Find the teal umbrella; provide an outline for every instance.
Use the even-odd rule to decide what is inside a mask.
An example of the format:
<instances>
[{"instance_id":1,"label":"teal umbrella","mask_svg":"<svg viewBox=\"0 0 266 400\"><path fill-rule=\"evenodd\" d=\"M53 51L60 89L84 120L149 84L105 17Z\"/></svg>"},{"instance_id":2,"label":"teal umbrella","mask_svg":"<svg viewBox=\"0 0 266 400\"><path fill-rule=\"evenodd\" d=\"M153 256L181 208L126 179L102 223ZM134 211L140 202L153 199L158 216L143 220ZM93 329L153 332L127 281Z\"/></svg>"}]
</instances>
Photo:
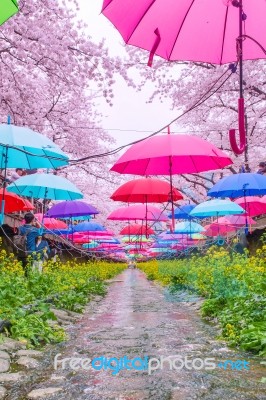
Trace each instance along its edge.
<instances>
[{"instance_id":1,"label":"teal umbrella","mask_svg":"<svg viewBox=\"0 0 266 400\"><path fill-rule=\"evenodd\" d=\"M57 145L45 136L26 127L19 127L10 124L10 117L8 117L8 124L0 124L0 168L4 170L4 182L6 182L6 172L7 168L23 168L27 169L42 168L50 168L54 169L61 166L68 164L68 158ZM5 185L4 183L3 198L1 208L1 218L0 223L2 224L4 218L5 196Z\"/></svg>"},{"instance_id":2,"label":"teal umbrella","mask_svg":"<svg viewBox=\"0 0 266 400\"><path fill-rule=\"evenodd\" d=\"M170 232L169 234L174 233L174 234L178 233L182 234L186 234L201 233L205 231L204 227L201 226L201 225L194 222L189 221L185 221L185 222L178 223L175 227L175 231L174 232Z\"/></svg>"},{"instance_id":3,"label":"teal umbrella","mask_svg":"<svg viewBox=\"0 0 266 400\"><path fill-rule=\"evenodd\" d=\"M7 191L19 194L22 196L34 198L48 200L46 199L61 200L71 200L83 198L82 194L79 190L73 183L66 179L60 176L50 174L36 173L38 174L27 175L20 178L13 183L7 187Z\"/></svg>"},{"instance_id":4,"label":"teal umbrella","mask_svg":"<svg viewBox=\"0 0 266 400\"><path fill-rule=\"evenodd\" d=\"M7 168L23 168L27 169L42 168L50 168L54 169L61 166L68 164L68 158L57 145L45 136L33 131L26 127L19 127L10 124L10 119L8 116L8 124L0 124L0 169L4 169L4 182L6 182L6 172ZM5 185L4 183L3 198L1 205L1 209L0 224L2 224L4 218L5 196Z\"/></svg>"},{"instance_id":5,"label":"teal umbrella","mask_svg":"<svg viewBox=\"0 0 266 400\"><path fill-rule=\"evenodd\" d=\"M216 199L212 200L206 201L198 205L190 211L190 216L195 217L205 217L216 216L216 217L228 215L244 214L245 210L237 204L229 200L225 200Z\"/></svg>"},{"instance_id":6,"label":"teal umbrella","mask_svg":"<svg viewBox=\"0 0 266 400\"><path fill-rule=\"evenodd\" d=\"M91 242L83 244L82 247L85 248L89 249L90 248L95 248L99 246L100 245L99 243L95 241L91 241Z\"/></svg>"},{"instance_id":7,"label":"teal umbrella","mask_svg":"<svg viewBox=\"0 0 266 400\"><path fill-rule=\"evenodd\" d=\"M0 19L0 25L1 25L11 17L18 12L18 4L16 0L1 0Z\"/></svg>"},{"instance_id":8,"label":"teal umbrella","mask_svg":"<svg viewBox=\"0 0 266 400\"><path fill-rule=\"evenodd\" d=\"M13 168L18 168L33 169L38 168L55 169L61 166L68 164L68 156L62 152L58 145L57 145L45 136L26 127L21 127L8 124L0 124L0 169Z\"/></svg>"}]
</instances>

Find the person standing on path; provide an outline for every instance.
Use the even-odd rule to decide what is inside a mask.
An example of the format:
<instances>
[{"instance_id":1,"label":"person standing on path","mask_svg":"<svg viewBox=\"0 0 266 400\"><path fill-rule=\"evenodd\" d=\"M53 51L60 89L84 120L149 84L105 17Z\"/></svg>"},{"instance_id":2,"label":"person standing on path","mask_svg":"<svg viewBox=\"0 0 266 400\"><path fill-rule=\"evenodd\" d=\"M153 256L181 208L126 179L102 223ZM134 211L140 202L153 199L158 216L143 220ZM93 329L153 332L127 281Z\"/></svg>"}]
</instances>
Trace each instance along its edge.
<instances>
[{"instance_id":1,"label":"person standing on path","mask_svg":"<svg viewBox=\"0 0 266 400\"><path fill-rule=\"evenodd\" d=\"M37 220L33 214L29 212L30 213L26 213L24 217L25 221L25 225L21 226L19 229L19 234L22 235L26 235L26 252L25 257L20 257L19 261L21 261L26 274L27 274L27 269L29 262L30 264L29 257L33 255L34 252L36 252L36 239L40 236L42 235L40 222Z\"/></svg>"}]
</instances>

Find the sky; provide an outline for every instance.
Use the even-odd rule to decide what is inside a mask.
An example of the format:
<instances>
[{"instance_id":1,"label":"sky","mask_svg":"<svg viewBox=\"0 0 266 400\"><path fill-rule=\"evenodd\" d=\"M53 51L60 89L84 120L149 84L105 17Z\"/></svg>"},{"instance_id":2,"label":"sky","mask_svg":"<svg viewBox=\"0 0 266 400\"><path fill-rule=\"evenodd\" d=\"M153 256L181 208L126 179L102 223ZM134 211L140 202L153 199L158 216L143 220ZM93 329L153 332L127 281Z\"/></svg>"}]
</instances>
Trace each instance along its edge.
<instances>
[{"instance_id":1,"label":"sky","mask_svg":"<svg viewBox=\"0 0 266 400\"><path fill-rule=\"evenodd\" d=\"M172 111L170 107L170 102L161 103L158 101L151 104L146 103L149 96L152 92L151 87L140 92L135 92L133 88L128 87L122 79L118 79L114 89L114 103L113 107L108 106L104 100L99 102L99 107L102 114L103 114L102 125L116 141L118 146L123 145L146 136L164 126L178 115L178 111ZM99 42L102 38L106 38L106 43L112 56L121 55L121 50L125 45L119 33L113 26L107 18L100 14L103 0L78 0L80 8L80 17L85 20L88 25L88 33L95 42Z\"/></svg>"}]
</instances>

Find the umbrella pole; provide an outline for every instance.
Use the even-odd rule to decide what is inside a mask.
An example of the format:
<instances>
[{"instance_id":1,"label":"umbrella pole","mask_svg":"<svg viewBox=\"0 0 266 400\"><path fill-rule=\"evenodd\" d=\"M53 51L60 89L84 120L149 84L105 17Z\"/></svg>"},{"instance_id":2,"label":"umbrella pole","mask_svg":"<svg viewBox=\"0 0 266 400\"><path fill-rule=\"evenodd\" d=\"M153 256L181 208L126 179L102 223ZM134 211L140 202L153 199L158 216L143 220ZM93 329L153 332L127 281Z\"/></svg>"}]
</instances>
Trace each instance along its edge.
<instances>
[{"instance_id":1,"label":"umbrella pole","mask_svg":"<svg viewBox=\"0 0 266 400\"><path fill-rule=\"evenodd\" d=\"M3 225L4 221L4 217L5 203L5 196L6 186L7 170L8 152L8 146L6 146L6 149L4 157L5 160L4 165L4 177L3 188L3 192L1 204L1 211L0 222L0 226Z\"/></svg>"},{"instance_id":2,"label":"umbrella pole","mask_svg":"<svg viewBox=\"0 0 266 400\"><path fill-rule=\"evenodd\" d=\"M242 154L245 150L247 145L246 141L245 116L244 102L243 91L243 22L246 18L246 16L243 12L243 0L240 0L235 2L234 6L239 8L239 35L237 39L236 38L237 44L237 58L239 66L239 94L240 96L238 100L238 119L239 131L240 145L239 147L236 141L236 134L235 129L230 129L229 134L229 138L232 149L234 153L238 155Z\"/></svg>"},{"instance_id":3,"label":"umbrella pole","mask_svg":"<svg viewBox=\"0 0 266 400\"><path fill-rule=\"evenodd\" d=\"M245 220L245 234L247 235L249 231L248 228L248 223L247 208L246 192L246 190L244 190L244 207L246 211Z\"/></svg>"},{"instance_id":4,"label":"umbrella pole","mask_svg":"<svg viewBox=\"0 0 266 400\"><path fill-rule=\"evenodd\" d=\"M170 188L171 194L170 192L171 198L171 203L172 219L172 230L174 233L175 229L175 224L174 211L174 207L173 190L173 184L172 167L172 159L170 156Z\"/></svg>"},{"instance_id":5,"label":"umbrella pole","mask_svg":"<svg viewBox=\"0 0 266 400\"><path fill-rule=\"evenodd\" d=\"M72 214L70 217L71 234L72 234L72 245L73 243L73 225Z\"/></svg>"},{"instance_id":6,"label":"umbrella pole","mask_svg":"<svg viewBox=\"0 0 266 400\"><path fill-rule=\"evenodd\" d=\"M172 219L172 230L174 233L175 229L175 224L174 211L174 207L173 190L173 182L172 165L172 156L169 156L169 160L170 174L170 191L171 201ZM170 135L170 126L168 126L168 135Z\"/></svg>"}]
</instances>

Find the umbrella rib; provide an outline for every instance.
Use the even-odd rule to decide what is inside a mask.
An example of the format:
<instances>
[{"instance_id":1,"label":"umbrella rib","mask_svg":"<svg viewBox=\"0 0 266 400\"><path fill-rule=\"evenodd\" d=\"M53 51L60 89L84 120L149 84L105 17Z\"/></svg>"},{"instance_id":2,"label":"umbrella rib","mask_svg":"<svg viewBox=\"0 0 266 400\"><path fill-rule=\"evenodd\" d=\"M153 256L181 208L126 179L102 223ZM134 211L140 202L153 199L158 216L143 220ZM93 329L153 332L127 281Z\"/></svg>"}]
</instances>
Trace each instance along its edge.
<instances>
[{"instance_id":1,"label":"umbrella rib","mask_svg":"<svg viewBox=\"0 0 266 400\"><path fill-rule=\"evenodd\" d=\"M180 23L180 27L179 30L177 34L171 50L169 55L168 60L170 60L171 56L177 41L181 32L182 28L189 13L195 1L196 0L192 0L191 4L188 9L185 15L181 24Z\"/></svg>"},{"instance_id":2,"label":"umbrella rib","mask_svg":"<svg viewBox=\"0 0 266 400\"><path fill-rule=\"evenodd\" d=\"M225 20L223 33L222 44L220 58L220 66L222 63L223 55L224 47L225 37L226 29L228 18L228 5L226 8Z\"/></svg>"}]
</instances>

